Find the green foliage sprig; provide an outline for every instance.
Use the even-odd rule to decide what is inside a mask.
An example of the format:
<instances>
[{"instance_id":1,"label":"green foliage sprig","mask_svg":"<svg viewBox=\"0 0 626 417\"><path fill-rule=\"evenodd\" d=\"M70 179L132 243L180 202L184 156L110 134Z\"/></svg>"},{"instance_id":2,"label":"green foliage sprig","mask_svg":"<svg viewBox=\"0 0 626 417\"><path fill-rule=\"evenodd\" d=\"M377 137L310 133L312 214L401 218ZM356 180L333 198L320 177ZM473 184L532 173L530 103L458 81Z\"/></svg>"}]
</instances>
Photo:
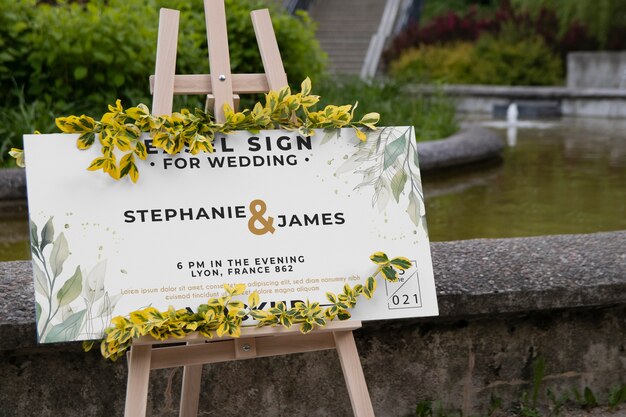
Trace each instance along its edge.
<instances>
[{"instance_id":1,"label":"green foliage sprig","mask_svg":"<svg viewBox=\"0 0 626 417\"><path fill-rule=\"evenodd\" d=\"M76 146L82 150L90 148L98 140L102 148L102 156L93 160L88 170L101 170L117 180L128 175L134 183L140 178L135 158L144 160L147 156L146 146L141 139L141 132L148 132L153 140L152 145L170 154L176 154L187 148L191 154L214 151L213 144L216 133L227 134L237 130L247 130L256 134L263 129L283 129L297 132L305 136L314 135L313 129L333 129L352 127L361 141L367 138L362 128L374 130L381 116L377 113L367 113L358 121L352 120L358 103L339 106L328 105L318 112L311 109L319 100L319 96L311 95L311 80L307 77L301 84L301 92L293 94L289 86L279 90L266 93L264 104L256 103L252 110L234 111L228 104L224 105L225 123L217 123L210 113L197 109L193 112L183 109L170 115L153 116L146 105L142 104L125 110L118 99L114 105L109 105L109 111L98 121L87 115L60 117L56 119L56 126L64 133L80 133ZM10 152L19 166L24 166L24 152L14 148ZM123 155L118 162L116 151Z\"/></svg>"},{"instance_id":2,"label":"green foliage sprig","mask_svg":"<svg viewBox=\"0 0 626 417\"><path fill-rule=\"evenodd\" d=\"M369 258L378 266L374 274L366 279L365 285L359 284L352 287L346 283L341 293L337 294L330 292L325 293L330 305L323 309L318 302L298 302L291 308L287 308L284 302L278 302L272 308L260 309L260 298L256 290L248 295L247 305L234 297L243 295L246 290L245 284L224 285L225 293L222 297L209 299L207 303L201 305L194 311L189 308L177 310L170 306L166 312L162 312L152 306L132 312L126 317L119 316L112 318L111 327L105 329L105 336L100 345L101 354L107 359L116 360L129 348L134 338L149 335L158 340L166 340L171 337L179 339L196 332L210 340L215 334L219 337L226 335L239 338L244 317L249 316L255 319L258 327L269 326L280 326L288 328L294 325L300 325L300 331L305 334L334 320L348 320L351 316L349 310L355 306L358 298L362 295L369 299L373 296L377 286L376 277L381 274L386 281L395 282L399 279L398 272L407 269L411 266L411 261L403 256L390 259L383 252L377 252ZM85 350L90 350L94 344L94 340L82 343Z\"/></svg>"}]
</instances>

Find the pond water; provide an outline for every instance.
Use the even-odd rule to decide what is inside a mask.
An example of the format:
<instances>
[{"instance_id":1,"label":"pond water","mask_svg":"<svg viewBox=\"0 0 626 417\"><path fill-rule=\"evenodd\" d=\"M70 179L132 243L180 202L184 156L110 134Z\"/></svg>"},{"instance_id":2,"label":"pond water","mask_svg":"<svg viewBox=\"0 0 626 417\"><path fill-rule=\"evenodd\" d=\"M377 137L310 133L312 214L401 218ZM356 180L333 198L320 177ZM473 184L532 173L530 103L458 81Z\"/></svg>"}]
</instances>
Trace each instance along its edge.
<instances>
[{"instance_id":1,"label":"pond water","mask_svg":"<svg viewBox=\"0 0 626 417\"><path fill-rule=\"evenodd\" d=\"M435 175L427 175L424 179L424 193L426 198L427 220L431 240L440 241L479 238L517 237L555 234L586 233L626 229L626 120L563 119L552 123L541 123L538 128L521 128L507 136L507 129L496 129L508 143L501 162Z\"/></svg>"},{"instance_id":2,"label":"pond water","mask_svg":"<svg viewBox=\"0 0 626 417\"><path fill-rule=\"evenodd\" d=\"M0 201L0 261L21 260L30 259L29 240L29 235L27 217L27 206L25 201L12 201L4 202Z\"/></svg>"},{"instance_id":3,"label":"pond water","mask_svg":"<svg viewBox=\"0 0 626 417\"><path fill-rule=\"evenodd\" d=\"M436 174L426 174L423 179L429 232L432 242L476 238L498 238L573 233L585 233L626 229L626 120L564 119L533 127L522 125L515 132L500 128L495 128L508 143L502 160ZM30 259L25 202L0 203L0 261Z\"/></svg>"}]
</instances>

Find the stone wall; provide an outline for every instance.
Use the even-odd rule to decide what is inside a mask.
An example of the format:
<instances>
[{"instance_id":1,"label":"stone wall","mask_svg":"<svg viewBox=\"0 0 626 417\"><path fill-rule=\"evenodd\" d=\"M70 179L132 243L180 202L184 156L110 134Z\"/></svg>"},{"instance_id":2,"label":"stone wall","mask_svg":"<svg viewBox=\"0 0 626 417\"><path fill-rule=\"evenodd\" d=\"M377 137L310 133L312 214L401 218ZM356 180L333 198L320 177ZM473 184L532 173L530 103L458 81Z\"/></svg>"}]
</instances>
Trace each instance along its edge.
<instances>
[{"instance_id":1,"label":"stone wall","mask_svg":"<svg viewBox=\"0 0 626 417\"><path fill-rule=\"evenodd\" d=\"M542 87L508 86L468 85L447 85L440 87L434 87L426 85L407 86L407 93L412 94L434 94L441 90L454 99L458 112L493 114L495 106L505 106L514 102L523 102L527 105L534 103L540 105L555 104L559 107L561 115L575 117L626 118L626 89L588 88Z\"/></svg>"},{"instance_id":2,"label":"stone wall","mask_svg":"<svg viewBox=\"0 0 626 417\"><path fill-rule=\"evenodd\" d=\"M620 88L626 90L626 51L620 52L571 52L567 54L567 88L595 88L616 89Z\"/></svg>"},{"instance_id":3,"label":"stone wall","mask_svg":"<svg viewBox=\"0 0 626 417\"><path fill-rule=\"evenodd\" d=\"M613 384L626 383L626 267L626 232L436 243L431 244L441 317L431 318L368 322L355 335L377 417L397 417L411 415L417 402L426 399L442 400L446 407L463 410L465 414L484 412L492 397L500 398L505 406L514 405L531 385L533 360L543 356L546 366L545 386L560 390L590 387L597 393L606 393ZM36 346L30 262L0 263L0 393L0 413L2 417L110 416L122 414L126 380L125 361L107 363L95 352L83 353L78 343ZM336 353L328 351L209 365L204 367L200 416L351 416L350 405ZM152 371L148 416L177 416L181 369Z\"/></svg>"}]
</instances>

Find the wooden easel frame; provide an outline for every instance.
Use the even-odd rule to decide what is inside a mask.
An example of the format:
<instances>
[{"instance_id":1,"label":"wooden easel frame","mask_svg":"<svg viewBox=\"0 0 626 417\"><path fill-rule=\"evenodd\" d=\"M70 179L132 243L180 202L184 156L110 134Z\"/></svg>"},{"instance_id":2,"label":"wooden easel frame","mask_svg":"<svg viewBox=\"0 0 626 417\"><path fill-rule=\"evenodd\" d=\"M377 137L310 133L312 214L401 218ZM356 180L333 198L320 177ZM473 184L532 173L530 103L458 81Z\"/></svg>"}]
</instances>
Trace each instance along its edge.
<instances>
[{"instance_id":1,"label":"wooden easel frame","mask_svg":"<svg viewBox=\"0 0 626 417\"><path fill-rule=\"evenodd\" d=\"M331 349L337 350L355 417L375 417L352 331L361 327L361 321L344 322L333 322L306 335L301 334L297 325L289 329L276 327L264 328L247 327L242 329L240 338L223 337L209 340L195 333L183 339L158 341L150 337L143 337L133 341L128 357L128 379L124 417L146 417L146 411L150 370L184 366L179 417L197 417L203 364ZM208 96L218 122L224 122L223 104L227 103L233 108L239 93L259 93L280 89L288 84L269 14L267 9L252 11L251 16L264 67L265 74L231 74L228 46L224 0L204 0L211 75L175 75L175 69L179 19L179 11L162 8L160 12L155 75L150 78L153 97L152 113L156 115L171 114L174 94L204 94Z\"/></svg>"}]
</instances>

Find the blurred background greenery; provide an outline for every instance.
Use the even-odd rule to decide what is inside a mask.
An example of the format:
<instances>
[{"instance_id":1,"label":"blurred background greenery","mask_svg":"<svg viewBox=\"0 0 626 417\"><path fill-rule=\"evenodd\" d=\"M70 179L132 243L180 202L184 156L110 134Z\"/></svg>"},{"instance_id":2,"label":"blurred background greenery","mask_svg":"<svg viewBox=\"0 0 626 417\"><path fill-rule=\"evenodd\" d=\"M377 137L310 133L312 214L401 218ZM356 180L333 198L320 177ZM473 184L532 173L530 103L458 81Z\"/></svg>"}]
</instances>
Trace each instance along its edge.
<instances>
[{"instance_id":1,"label":"blurred background greenery","mask_svg":"<svg viewBox=\"0 0 626 417\"><path fill-rule=\"evenodd\" d=\"M269 7L285 67L294 88L308 75L313 81L314 93L322 96L322 104L345 104L360 101L357 117L368 111L381 112L381 125L415 125L418 139L427 140L446 136L457 131L454 102L442 94L431 96L408 95L403 93L406 83L444 84L563 85L566 53L579 50L626 50L626 1L619 0L416 0L418 13L391 39L385 52L382 77L372 82L327 74L325 54L315 37L315 24L304 10L290 14L275 0L225 0L227 13L232 73L262 72L262 65L249 16L249 10ZM21 147L22 134L38 130L44 133L55 131L54 117L84 113L97 118L106 111L106 105L120 98L125 106L150 103L148 76L153 73L159 8L166 7L181 10L177 70L179 74L209 73L203 3L198 0L0 0L0 166L12 165L6 153L12 147ZM205 101L199 96L176 96L174 109L202 107ZM259 96L242 100L243 106L250 106Z\"/></svg>"},{"instance_id":2,"label":"blurred background greenery","mask_svg":"<svg viewBox=\"0 0 626 417\"><path fill-rule=\"evenodd\" d=\"M209 73L203 3L199 1L175 0L96 0L68 1L0 0L0 89L4 92L0 101L0 166L11 166L13 161L6 154L11 147L21 147L22 135L37 130L43 133L55 131L54 117L83 113L97 117L106 111L107 105L120 98L125 106L150 102L148 76L154 72L154 66L159 8L166 7L181 10L177 74ZM323 95L323 104L346 104L361 100L357 116L369 111L380 111L383 116L382 124L390 125L420 125L420 138L434 138L456 130L453 103L443 97L410 99L408 105L399 98L399 84L363 83L357 79L331 80L327 76L325 55L315 37L315 26L306 13L300 11L291 16L275 2L256 0L226 0L231 65L233 73L264 72L249 15L250 10L269 7L285 68L293 87L299 88L299 84L307 75L313 79L314 93ZM173 108L204 106L204 99L199 96L185 97L177 96ZM256 97L242 101L243 106L251 104ZM442 112L435 117L427 117L432 111Z\"/></svg>"},{"instance_id":3,"label":"blurred background greenery","mask_svg":"<svg viewBox=\"0 0 626 417\"><path fill-rule=\"evenodd\" d=\"M438 0L417 2L422 6L418 9L419 18L406 25L394 38L385 52L385 58L391 77L406 82L430 82L435 81L453 84L532 85L560 85L564 83L566 56L569 51L626 50L626 2L621 0Z\"/></svg>"}]
</instances>

